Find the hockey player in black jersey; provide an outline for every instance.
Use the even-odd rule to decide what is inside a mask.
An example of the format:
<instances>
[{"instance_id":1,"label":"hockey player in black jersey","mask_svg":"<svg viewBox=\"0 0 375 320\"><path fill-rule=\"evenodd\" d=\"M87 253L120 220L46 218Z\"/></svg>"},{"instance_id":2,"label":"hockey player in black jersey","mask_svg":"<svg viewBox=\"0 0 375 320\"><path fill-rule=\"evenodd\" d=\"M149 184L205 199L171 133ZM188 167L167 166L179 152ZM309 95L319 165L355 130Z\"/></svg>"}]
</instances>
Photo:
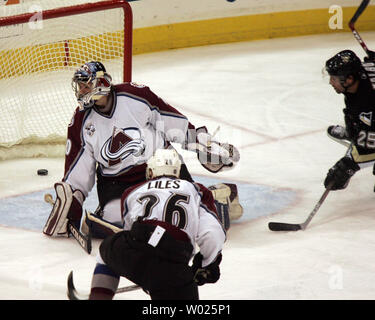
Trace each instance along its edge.
<instances>
[{"instance_id":1,"label":"hockey player in black jersey","mask_svg":"<svg viewBox=\"0 0 375 320\"><path fill-rule=\"evenodd\" d=\"M329 127L327 131L328 136L344 144L348 145L349 149L345 156L342 158L329 170L324 182L325 187L331 186L331 190L338 190L346 188L350 179L356 172L362 168L372 165L375 160L375 63L367 60L363 64L353 51L349 50L343 50L325 62L325 70L328 74L330 78L329 82L338 94L344 94L345 107L343 110L344 115L345 127L337 125Z\"/></svg>"}]
</instances>

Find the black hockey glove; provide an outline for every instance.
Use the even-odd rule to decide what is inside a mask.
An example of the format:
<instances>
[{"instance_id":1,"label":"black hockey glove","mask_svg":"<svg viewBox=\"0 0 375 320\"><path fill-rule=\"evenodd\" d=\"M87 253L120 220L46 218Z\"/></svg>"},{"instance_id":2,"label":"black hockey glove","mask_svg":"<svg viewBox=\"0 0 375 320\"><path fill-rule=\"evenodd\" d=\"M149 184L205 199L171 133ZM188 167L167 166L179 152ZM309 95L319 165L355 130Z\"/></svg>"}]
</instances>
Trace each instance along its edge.
<instances>
[{"instance_id":1,"label":"black hockey glove","mask_svg":"<svg viewBox=\"0 0 375 320\"><path fill-rule=\"evenodd\" d=\"M203 268L202 263L203 257L201 253L197 253L194 258L193 260L192 271L194 276L194 280L197 284L199 286L203 285L207 283L214 283L218 281L220 277L220 270L219 266L221 262L222 258L222 254L220 253L217 257L212 263L207 266Z\"/></svg>"},{"instance_id":2,"label":"black hockey glove","mask_svg":"<svg viewBox=\"0 0 375 320\"><path fill-rule=\"evenodd\" d=\"M373 51L368 50L368 56L364 57L364 62L368 63L369 62L375 62L375 52Z\"/></svg>"},{"instance_id":3,"label":"black hockey glove","mask_svg":"<svg viewBox=\"0 0 375 320\"><path fill-rule=\"evenodd\" d=\"M346 188L348 184L350 179L360 168L351 158L347 157L343 157L329 170L323 185L327 188L332 182L331 190L340 190Z\"/></svg>"}]
</instances>

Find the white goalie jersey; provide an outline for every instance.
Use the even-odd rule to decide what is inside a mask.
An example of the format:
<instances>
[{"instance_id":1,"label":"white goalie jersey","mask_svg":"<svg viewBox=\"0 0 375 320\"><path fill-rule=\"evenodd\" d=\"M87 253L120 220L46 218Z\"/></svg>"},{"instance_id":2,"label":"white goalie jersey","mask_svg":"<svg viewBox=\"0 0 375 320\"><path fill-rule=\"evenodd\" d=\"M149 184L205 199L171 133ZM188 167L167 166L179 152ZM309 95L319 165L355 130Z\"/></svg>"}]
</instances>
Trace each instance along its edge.
<instances>
[{"instance_id":1,"label":"white goalie jersey","mask_svg":"<svg viewBox=\"0 0 375 320\"><path fill-rule=\"evenodd\" d=\"M127 189L123 195L122 200L122 210L124 217L124 230L130 230L134 222L141 218L145 220L156 220L166 222L180 229L186 233L190 239L193 246L198 245L201 253L204 258L202 264L203 268L211 263L221 251L225 238L225 232L217 217L216 210L211 192L201 184L186 181L171 177L162 177L160 178L151 180Z\"/></svg>"},{"instance_id":2,"label":"white goalie jersey","mask_svg":"<svg viewBox=\"0 0 375 320\"><path fill-rule=\"evenodd\" d=\"M132 83L124 83L113 87L114 97L114 105L110 114L106 115L97 111L95 107L83 111L77 109L68 128L64 181L71 185L74 190L79 189L86 197L94 185L96 173L105 179L113 181L122 181L131 183L145 180L145 173L146 162L153 154L156 149L167 147L168 142L176 142L184 145L189 138L189 132L195 132L194 127L187 118L151 91L148 87L136 85Z\"/></svg>"}]
</instances>

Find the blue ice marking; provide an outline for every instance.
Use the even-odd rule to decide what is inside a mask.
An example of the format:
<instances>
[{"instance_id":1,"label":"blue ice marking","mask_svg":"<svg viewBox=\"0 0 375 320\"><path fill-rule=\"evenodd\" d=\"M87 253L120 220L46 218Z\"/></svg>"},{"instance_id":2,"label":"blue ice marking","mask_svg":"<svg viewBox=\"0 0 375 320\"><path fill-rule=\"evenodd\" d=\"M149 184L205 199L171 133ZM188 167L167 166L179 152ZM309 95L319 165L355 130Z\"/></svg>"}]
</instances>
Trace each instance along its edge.
<instances>
[{"instance_id":1,"label":"blue ice marking","mask_svg":"<svg viewBox=\"0 0 375 320\"><path fill-rule=\"evenodd\" d=\"M2 225L38 231L42 231L46 221L51 211L51 205L44 201L44 194L49 193L55 197L55 193L53 188L46 190L0 199L0 225ZM244 209L244 213L242 217L232 223L238 223L247 222L260 217L276 213L291 205L296 198L296 192L291 190L280 190L269 186L231 181L223 181L226 183L233 183L237 184L240 202ZM96 209L98 202L96 191L95 185L84 204L84 208L92 212ZM198 176L193 179L206 186L222 183L222 180Z\"/></svg>"}]
</instances>

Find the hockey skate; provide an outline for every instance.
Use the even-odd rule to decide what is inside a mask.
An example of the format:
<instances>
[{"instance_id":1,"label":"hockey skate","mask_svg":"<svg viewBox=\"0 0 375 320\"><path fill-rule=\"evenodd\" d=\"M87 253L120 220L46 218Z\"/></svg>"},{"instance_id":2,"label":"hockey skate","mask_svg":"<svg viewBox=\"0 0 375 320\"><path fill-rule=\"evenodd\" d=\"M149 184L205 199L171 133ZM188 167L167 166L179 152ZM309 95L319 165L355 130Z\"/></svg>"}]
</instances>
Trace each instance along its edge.
<instances>
[{"instance_id":1,"label":"hockey skate","mask_svg":"<svg viewBox=\"0 0 375 320\"><path fill-rule=\"evenodd\" d=\"M328 137L329 137L335 141L347 147L351 144L351 142L345 127L338 125L333 125L328 127L327 132Z\"/></svg>"}]
</instances>

